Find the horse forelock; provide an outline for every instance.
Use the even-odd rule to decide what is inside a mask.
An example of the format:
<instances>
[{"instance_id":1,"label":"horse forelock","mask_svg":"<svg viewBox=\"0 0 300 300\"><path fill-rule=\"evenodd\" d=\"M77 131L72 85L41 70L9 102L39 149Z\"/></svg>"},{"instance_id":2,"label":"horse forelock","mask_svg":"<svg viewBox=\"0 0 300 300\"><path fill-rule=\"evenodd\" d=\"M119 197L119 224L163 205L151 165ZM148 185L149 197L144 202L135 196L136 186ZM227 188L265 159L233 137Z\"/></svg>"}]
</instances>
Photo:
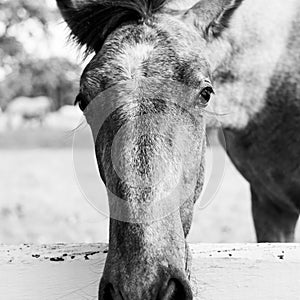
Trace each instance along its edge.
<instances>
[{"instance_id":1,"label":"horse forelock","mask_svg":"<svg viewBox=\"0 0 300 300\"><path fill-rule=\"evenodd\" d=\"M125 0L119 1L104 0L99 2L92 2L90 4L77 8L76 13L66 14L68 8L64 8L65 15L69 15L66 20L72 30L71 36L78 44L83 46L86 45L86 52L88 54L94 51L100 51L107 37L124 23L139 22L146 21L153 18L153 15L158 12L164 7L168 0Z\"/></svg>"}]
</instances>

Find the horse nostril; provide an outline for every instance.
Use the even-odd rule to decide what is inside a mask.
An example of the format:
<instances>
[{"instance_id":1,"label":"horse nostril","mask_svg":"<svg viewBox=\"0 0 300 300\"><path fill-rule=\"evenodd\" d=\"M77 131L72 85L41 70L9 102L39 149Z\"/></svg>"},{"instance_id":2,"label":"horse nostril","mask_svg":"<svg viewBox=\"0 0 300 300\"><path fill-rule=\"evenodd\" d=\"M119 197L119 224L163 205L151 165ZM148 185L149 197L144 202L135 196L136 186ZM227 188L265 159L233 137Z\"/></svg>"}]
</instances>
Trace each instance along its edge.
<instances>
[{"instance_id":1,"label":"horse nostril","mask_svg":"<svg viewBox=\"0 0 300 300\"><path fill-rule=\"evenodd\" d=\"M192 299L191 294L191 293L188 289L188 292L186 288L179 280L175 279L170 279L167 286L165 290L161 291L157 300L185 300Z\"/></svg>"},{"instance_id":2,"label":"horse nostril","mask_svg":"<svg viewBox=\"0 0 300 300\"><path fill-rule=\"evenodd\" d=\"M112 284L108 284L105 288L103 294L103 300L114 300L113 295L114 290Z\"/></svg>"},{"instance_id":3,"label":"horse nostril","mask_svg":"<svg viewBox=\"0 0 300 300\"><path fill-rule=\"evenodd\" d=\"M113 284L110 283L106 285L102 291L101 289L100 295L98 299L101 300L124 300L124 299L120 291L119 290L114 288Z\"/></svg>"}]
</instances>

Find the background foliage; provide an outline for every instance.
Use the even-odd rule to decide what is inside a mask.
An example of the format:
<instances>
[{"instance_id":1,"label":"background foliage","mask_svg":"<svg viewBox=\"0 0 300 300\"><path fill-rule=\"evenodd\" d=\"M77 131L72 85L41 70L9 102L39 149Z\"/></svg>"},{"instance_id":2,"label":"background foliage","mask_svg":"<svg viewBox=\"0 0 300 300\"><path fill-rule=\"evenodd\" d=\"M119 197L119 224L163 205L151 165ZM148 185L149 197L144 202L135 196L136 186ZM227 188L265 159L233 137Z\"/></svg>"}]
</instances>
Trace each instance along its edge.
<instances>
[{"instance_id":1,"label":"background foliage","mask_svg":"<svg viewBox=\"0 0 300 300\"><path fill-rule=\"evenodd\" d=\"M26 34L32 34L28 28L29 23L36 30L42 31L45 40L50 38L50 33L49 29L52 22L58 22L59 16L58 11L53 7L47 5L47 1L17 0L0 0L0 68L2 75L0 82L0 106L3 110L11 100L19 96L27 96L32 97L44 95L50 97L53 101L53 109L55 110L65 104L73 104L78 87L78 80L80 72L80 68L72 62L65 58L61 57L56 57L40 58L27 52L19 37L29 30Z\"/></svg>"}]
</instances>

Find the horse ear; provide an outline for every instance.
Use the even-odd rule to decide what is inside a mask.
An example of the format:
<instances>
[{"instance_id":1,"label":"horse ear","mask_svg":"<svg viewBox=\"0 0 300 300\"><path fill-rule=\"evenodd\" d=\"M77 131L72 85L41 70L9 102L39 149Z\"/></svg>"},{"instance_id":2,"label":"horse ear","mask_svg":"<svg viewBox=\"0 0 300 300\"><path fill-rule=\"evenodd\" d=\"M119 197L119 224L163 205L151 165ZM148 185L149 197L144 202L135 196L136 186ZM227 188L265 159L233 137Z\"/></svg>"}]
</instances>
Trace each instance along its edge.
<instances>
[{"instance_id":1,"label":"horse ear","mask_svg":"<svg viewBox=\"0 0 300 300\"><path fill-rule=\"evenodd\" d=\"M226 28L228 28L232 17L237 8L242 4L243 0L203 0L198 2L183 15L184 20L188 22L192 22L197 28L203 32L204 37L208 40L219 37Z\"/></svg>"},{"instance_id":2,"label":"horse ear","mask_svg":"<svg viewBox=\"0 0 300 300\"><path fill-rule=\"evenodd\" d=\"M59 9L63 17L71 31L71 34L78 43L83 46L83 45L87 46L87 51L97 51L99 47L98 46L99 40L96 38L91 36L91 31L92 33L95 26L91 17L95 12L98 6L101 6L104 0L56 0Z\"/></svg>"}]
</instances>

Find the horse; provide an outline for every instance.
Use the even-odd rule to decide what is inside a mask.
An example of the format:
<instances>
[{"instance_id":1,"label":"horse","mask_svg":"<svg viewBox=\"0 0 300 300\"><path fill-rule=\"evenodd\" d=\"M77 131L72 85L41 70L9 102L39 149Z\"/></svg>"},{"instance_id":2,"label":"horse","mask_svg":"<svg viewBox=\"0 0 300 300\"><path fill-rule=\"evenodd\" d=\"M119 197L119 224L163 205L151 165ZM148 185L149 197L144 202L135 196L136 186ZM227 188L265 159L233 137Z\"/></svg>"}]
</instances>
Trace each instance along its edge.
<instances>
[{"instance_id":1,"label":"horse","mask_svg":"<svg viewBox=\"0 0 300 300\"><path fill-rule=\"evenodd\" d=\"M30 121L35 120L42 124L46 116L51 110L52 100L47 97L43 96L31 98L22 96L23 97L18 97L12 100L7 106L5 111L8 117L8 126L11 126L14 122L17 118L20 122L25 121Z\"/></svg>"},{"instance_id":2,"label":"horse","mask_svg":"<svg viewBox=\"0 0 300 300\"><path fill-rule=\"evenodd\" d=\"M115 299L147 300L154 299L194 299L190 284L190 255L186 238L190 229L194 204L202 191L205 166L205 128L217 125L215 115L221 123L226 140L226 150L235 165L251 186L253 218L258 242L292 242L300 208L300 135L300 34L300 4L298 0L114 0L57 0L58 6L76 41L94 56L83 72L76 101L84 113L93 133L98 167L102 179L107 187L110 210L109 249L99 289L99 300Z\"/></svg>"}]
</instances>

